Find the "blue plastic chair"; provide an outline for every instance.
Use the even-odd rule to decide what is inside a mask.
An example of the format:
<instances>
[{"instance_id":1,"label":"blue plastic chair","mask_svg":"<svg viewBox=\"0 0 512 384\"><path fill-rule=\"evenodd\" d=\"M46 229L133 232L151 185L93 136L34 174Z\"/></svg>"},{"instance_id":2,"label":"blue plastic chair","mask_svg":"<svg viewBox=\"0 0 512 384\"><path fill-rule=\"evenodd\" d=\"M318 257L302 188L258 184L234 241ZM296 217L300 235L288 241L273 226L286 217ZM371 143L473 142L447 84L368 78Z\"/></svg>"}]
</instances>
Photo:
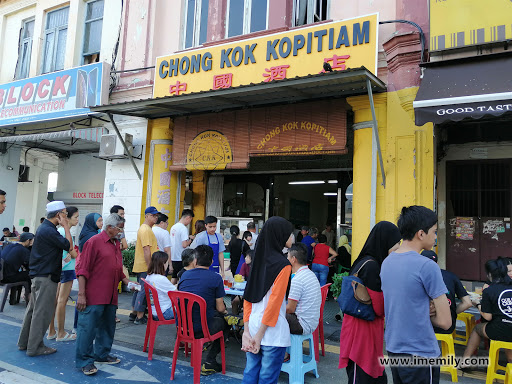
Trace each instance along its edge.
<instances>
[{"instance_id":1,"label":"blue plastic chair","mask_svg":"<svg viewBox=\"0 0 512 384\"><path fill-rule=\"evenodd\" d=\"M291 335L291 346L287 348L287 351L290 355L290 360L282 364L281 372L287 372L289 375L289 384L304 384L304 375L312 370L317 379L319 377L315 355L314 341L312 333L307 335ZM309 343L309 354L303 354L303 342L307 340Z\"/></svg>"}]
</instances>

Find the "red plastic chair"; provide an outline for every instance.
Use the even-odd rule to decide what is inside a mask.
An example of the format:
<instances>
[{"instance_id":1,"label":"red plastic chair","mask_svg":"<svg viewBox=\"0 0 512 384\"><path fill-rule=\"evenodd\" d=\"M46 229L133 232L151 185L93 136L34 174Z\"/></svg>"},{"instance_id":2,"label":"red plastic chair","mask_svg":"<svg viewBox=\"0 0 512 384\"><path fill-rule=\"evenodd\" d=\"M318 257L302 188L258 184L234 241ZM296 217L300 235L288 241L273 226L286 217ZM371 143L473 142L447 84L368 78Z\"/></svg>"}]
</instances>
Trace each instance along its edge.
<instances>
[{"instance_id":1,"label":"red plastic chair","mask_svg":"<svg viewBox=\"0 0 512 384\"><path fill-rule=\"evenodd\" d=\"M324 308L329 288L331 283L321 286L321 302L320 313L319 324L317 328L313 333L314 342L315 346L315 352L316 360L319 361L319 337L321 344L322 352L322 356L325 356L324 334L323 323L323 318Z\"/></svg>"},{"instance_id":2,"label":"red plastic chair","mask_svg":"<svg viewBox=\"0 0 512 384\"><path fill-rule=\"evenodd\" d=\"M146 332L143 350L143 352L146 352L148 348L148 340L149 338L149 343L148 360L152 360L152 356L155 338L157 332L157 328L161 325L168 324L175 324L175 319L165 320L159 303L157 290L143 278L141 279L144 283L144 287L147 300L150 304L154 305L157 313L158 320L153 320L152 306L148 304L148 321L146 325Z\"/></svg>"},{"instance_id":3,"label":"red plastic chair","mask_svg":"<svg viewBox=\"0 0 512 384\"><path fill-rule=\"evenodd\" d=\"M176 321L176 325L177 333L173 356L171 375L171 380L174 380L175 371L180 343L191 343L191 365L194 369L194 384L200 384L201 363L203 347L206 342L212 342L217 339L220 339L222 364L222 374L225 374L225 348L223 332L220 331L213 335L210 334L208 327L206 313L206 301L201 297L191 293L179 291L170 291L168 294L171 300ZM203 334L203 338L195 338L192 317L192 310L195 305L199 306L201 325Z\"/></svg>"}]
</instances>

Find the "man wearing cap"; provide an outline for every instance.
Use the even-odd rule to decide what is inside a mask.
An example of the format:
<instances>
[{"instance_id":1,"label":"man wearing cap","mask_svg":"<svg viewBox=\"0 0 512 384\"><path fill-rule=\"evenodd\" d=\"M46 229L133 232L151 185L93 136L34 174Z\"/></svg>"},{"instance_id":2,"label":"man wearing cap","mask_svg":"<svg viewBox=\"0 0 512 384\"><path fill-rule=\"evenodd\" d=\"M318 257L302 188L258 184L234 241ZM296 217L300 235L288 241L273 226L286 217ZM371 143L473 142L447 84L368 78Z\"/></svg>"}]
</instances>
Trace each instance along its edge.
<instances>
[{"instance_id":1,"label":"man wearing cap","mask_svg":"<svg viewBox=\"0 0 512 384\"><path fill-rule=\"evenodd\" d=\"M73 243L68 223L66 207L62 201L55 201L47 204L47 217L37 230L32 248L29 265L29 275L32 280L32 297L26 310L18 342L18 349L27 351L28 356L48 355L56 352L56 349L44 346L43 339L54 314L57 286L60 279L62 267L62 251L72 251ZM61 225L65 231L65 239L57 230L57 225Z\"/></svg>"},{"instance_id":2,"label":"man wearing cap","mask_svg":"<svg viewBox=\"0 0 512 384\"><path fill-rule=\"evenodd\" d=\"M157 240L151 228L156 224L159 213L155 207L151 206L146 208L145 213L145 220L138 230L135 251L134 265L132 271L137 274L137 280L141 286L141 290L133 293L132 303L133 311L129 316L129 320L134 322L134 324L146 324L147 319L144 315L146 307L146 301L142 278L146 277L149 264L150 263L152 254L158 250Z\"/></svg>"},{"instance_id":3,"label":"man wearing cap","mask_svg":"<svg viewBox=\"0 0 512 384\"><path fill-rule=\"evenodd\" d=\"M28 303L30 296L30 288L31 282L28 270L30 255L29 247L32 246L34 235L30 233L22 233L18 242L7 245L2 252L2 259L4 260L3 271L3 276L2 283L8 283L27 282L29 287L25 295L25 301ZM9 304L13 305L19 302L19 298L16 298L16 291L20 296L22 286L11 288Z\"/></svg>"}]
</instances>

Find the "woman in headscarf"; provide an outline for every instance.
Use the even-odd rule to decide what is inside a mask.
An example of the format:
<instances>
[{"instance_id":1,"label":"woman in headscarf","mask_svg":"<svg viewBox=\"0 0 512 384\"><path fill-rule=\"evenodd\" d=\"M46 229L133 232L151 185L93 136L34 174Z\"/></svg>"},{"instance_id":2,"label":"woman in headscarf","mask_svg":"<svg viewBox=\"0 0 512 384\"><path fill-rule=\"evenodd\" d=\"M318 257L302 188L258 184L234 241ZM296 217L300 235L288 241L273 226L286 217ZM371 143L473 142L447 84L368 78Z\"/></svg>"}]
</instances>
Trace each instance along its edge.
<instances>
[{"instance_id":1,"label":"woman in headscarf","mask_svg":"<svg viewBox=\"0 0 512 384\"><path fill-rule=\"evenodd\" d=\"M384 301L381 289L380 270L383 260L392 252L398 248L401 237L399 230L393 223L382 221L375 225L368 237L358 257L353 264L350 274L358 273L358 276L366 287L371 298L375 316L374 321L367 321L345 314L343 320L340 339L340 353L339 368L345 368L350 382L361 384L371 383L382 384L387 383L387 377L384 368L379 363L378 357L383 357L384 318Z\"/></svg>"},{"instance_id":2,"label":"woman in headscarf","mask_svg":"<svg viewBox=\"0 0 512 384\"><path fill-rule=\"evenodd\" d=\"M79 236L79 251L82 252L84 244L92 237L97 234L98 234L103 224L103 220L101 215L97 213L91 213L86 216L84 224Z\"/></svg>"},{"instance_id":3,"label":"woman in headscarf","mask_svg":"<svg viewBox=\"0 0 512 384\"><path fill-rule=\"evenodd\" d=\"M349 271L351 266L351 246L349 245L349 241L347 235L342 235L339 240L338 253L337 261L338 261L338 273Z\"/></svg>"},{"instance_id":4,"label":"woman in headscarf","mask_svg":"<svg viewBox=\"0 0 512 384\"><path fill-rule=\"evenodd\" d=\"M286 317L286 306L284 298L289 285L291 266L286 257L282 252L282 248L291 246L293 228L290 222L280 217L271 217L264 225L256 243L255 251L251 273L244 295L244 322L245 326L242 341L242 351L246 352L247 361L242 383L276 383L280 373L286 349L291 343L289 326Z\"/></svg>"}]
</instances>

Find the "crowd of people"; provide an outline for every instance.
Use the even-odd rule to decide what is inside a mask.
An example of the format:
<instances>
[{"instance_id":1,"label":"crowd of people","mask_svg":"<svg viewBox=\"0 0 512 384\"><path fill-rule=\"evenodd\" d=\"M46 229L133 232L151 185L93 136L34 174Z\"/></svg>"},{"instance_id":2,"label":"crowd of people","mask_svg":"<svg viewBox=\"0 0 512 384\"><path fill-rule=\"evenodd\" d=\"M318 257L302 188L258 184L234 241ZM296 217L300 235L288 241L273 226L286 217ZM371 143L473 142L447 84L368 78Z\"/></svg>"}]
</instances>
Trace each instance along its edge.
<instances>
[{"instance_id":1,"label":"crowd of people","mask_svg":"<svg viewBox=\"0 0 512 384\"><path fill-rule=\"evenodd\" d=\"M457 276L439 268L433 248L436 240L437 215L429 209L419 206L403 207L396 225L384 220L374 226L357 258L350 264L351 248L347 236L341 236L335 251L335 233L329 224L321 234L317 228L303 227L295 234L291 223L280 217L270 217L258 233L255 223L250 223L243 234L236 225L229 228L231 238L227 246L217 230L218 220L211 215L195 222L193 235L188 231L195 214L190 208L183 210L180 220L169 229L168 216L151 206L145 209L144 221L138 230L133 268L138 283L130 281L123 268L122 250L128 247L124 233L124 208L116 204L104 220L98 212L88 214L75 244L70 229L79 223L79 209L55 200L47 204L47 214L35 234L25 231L19 235L18 241L2 248L3 282L22 281L31 283L24 296L28 303L18 341L18 348L30 356L54 354L56 349L45 345L44 338L76 343L75 365L87 376L98 372L96 364L117 364L121 360L110 353L116 329L119 281L133 291L131 321L136 325L147 324L147 301L143 284L151 284L156 290L163 317L168 320L175 316L168 293L175 290L196 294L206 302L206 322L211 335L222 331L227 338L233 316L241 316L237 325L242 327L242 350L247 354L243 383L276 383L293 334L312 334L318 326L322 299L321 290L335 266L335 272L346 270L361 280L368 293L375 316L372 321L345 314L341 326L339 368L344 369L351 383L387 383L386 371L380 360L386 350L388 356L410 359L416 356L430 358L439 356L440 352L435 333L452 333L455 327L457 315L474 305L480 312L482 320L471 334L463 357L471 357L483 339L512 341L512 323L500 300L504 292L512 292L512 260L500 257L485 264L489 280L484 287L481 301L472 301ZM390 366L394 383L439 383L439 365L426 366ZM226 274L244 276L247 282L243 296L233 296L231 300L232 314L228 315L224 282ZM217 359L221 349L220 339L211 344L202 362L201 375L210 375L223 370ZM65 329L66 305L74 279L79 280L73 332ZM194 306L192 313L194 333L197 338L204 337L199 311ZM6 193L0 189L0 215L6 209ZM230 252L229 267L225 268L224 252ZM14 305L20 294L16 290L9 301ZM152 315L156 314L154 303L150 302ZM507 358L512 363L512 352L507 350ZM463 361L461 369L472 369ZM8 228L3 236L12 237Z\"/></svg>"}]
</instances>

